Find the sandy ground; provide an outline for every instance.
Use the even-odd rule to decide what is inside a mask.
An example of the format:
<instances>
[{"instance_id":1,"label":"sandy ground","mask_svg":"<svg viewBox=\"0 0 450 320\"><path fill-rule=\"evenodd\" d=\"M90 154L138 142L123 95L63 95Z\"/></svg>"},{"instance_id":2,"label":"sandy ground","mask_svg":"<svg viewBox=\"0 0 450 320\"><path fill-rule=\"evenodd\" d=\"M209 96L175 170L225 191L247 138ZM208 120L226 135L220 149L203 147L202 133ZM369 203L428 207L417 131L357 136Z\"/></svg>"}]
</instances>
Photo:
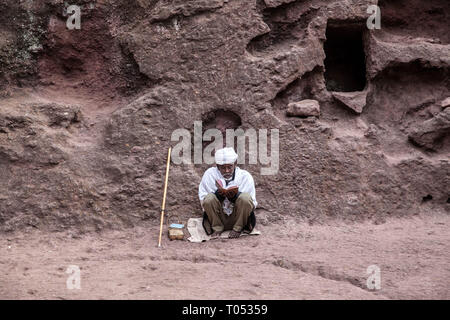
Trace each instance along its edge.
<instances>
[{"instance_id":1,"label":"sandy ground","mask_svg":"<svg viewBox=\"0 0 450 320\"><path fill-rule=\"evenodd\" d=\"M62 233L45 233L36 230L0 235L0 299L7 299L450 299L450 216L436 216L390 219L378 226L370 222L349 225L341 222L325 225L310 225L292 220L287 220L275 225L258 226L262 234L231 240L217 240L201 243L192 243L185 241L170 241L165 235L162 248L157 248L159 222L153 221L133 229L79 235L70 231ZM380 268L381 290L369 290L366 284L368 276L367 268L373 264ZM80 289L68 289L66 283L69 276L66 271L70 264L80 267Z\"/></svg>"}]
</instances>

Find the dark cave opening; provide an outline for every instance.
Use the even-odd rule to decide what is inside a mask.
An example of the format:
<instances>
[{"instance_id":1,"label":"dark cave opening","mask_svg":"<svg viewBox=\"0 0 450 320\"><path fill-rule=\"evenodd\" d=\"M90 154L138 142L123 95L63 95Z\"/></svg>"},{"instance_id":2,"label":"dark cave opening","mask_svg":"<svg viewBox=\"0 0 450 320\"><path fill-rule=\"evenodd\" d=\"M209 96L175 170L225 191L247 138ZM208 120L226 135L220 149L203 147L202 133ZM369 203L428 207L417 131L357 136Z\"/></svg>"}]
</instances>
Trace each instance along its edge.
<instances>
[{"instance_id":1,"label":"dark cave opening","mask_svg":"<svg viewBox=\"0 0 450 320\"><path fill-rule=\"evenodd\" d=\"M349 92L365 90L366 82L366 66L363 39L364 24L357 22L337 22L329 21L327 25L326 34L326 41L324 45L324 50L326 55L325 62L325 73L326 87L328 91Z\"/></svg>"},{"instance_id":2,"label":"dark cave opening","mask_svg":"<svg viewBox=\"0 0 450 320\"><path fill-rule=\"evenodd\" d=\"M433 199L432 195L428 194L428 195L423 197L422 199L422 203L428 202L429 201Z\"/></svg>"}]
</instances>

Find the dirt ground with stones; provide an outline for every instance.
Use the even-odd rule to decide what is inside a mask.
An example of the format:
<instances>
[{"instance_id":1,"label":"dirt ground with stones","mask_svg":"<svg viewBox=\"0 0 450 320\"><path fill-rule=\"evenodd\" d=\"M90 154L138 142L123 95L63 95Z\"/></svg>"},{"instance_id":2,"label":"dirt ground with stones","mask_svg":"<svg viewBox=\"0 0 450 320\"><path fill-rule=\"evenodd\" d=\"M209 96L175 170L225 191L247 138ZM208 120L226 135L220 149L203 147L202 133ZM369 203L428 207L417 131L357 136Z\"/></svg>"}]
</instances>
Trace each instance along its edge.
<instances>
[{"instance_id":1,"label":"dirt ground with stones","mask_svg":"<svg viewBox=\"0 0 450 320\"><path fill-rule=\"evenodd\" d=\"M201 243L176 240L172 241L164 237L161 249L157 247L159 228L154 225L145 225L123 231L108 231L79 236L69 232L45 233L31 229L27 231L0 237L0 299L250 299L450 299L450 263L448 255L450 249L449 216L430 215L422 217L389 219L386 223L377 225L369 222L353 224L336 223L327 225L312 225L289 219L275 225L258 226L262 235L249 236L231 240L213 240ZM367 285L367 268L374 265L380 268L380 289L369 289ZM80 267L80 289L68 289L67 282L70 275L66 272L71 264Z\"/></svg>"},{"instance_id":2,"label":"dirt ground with stones","mask_svg":"<svg viewBox=\"0 0 450 320\"><path fill-rule=\"evenodd\" d=\"M446 0L188 0L74 0L69 3L81 7L81 30L67 28L67 0L4 0L0 4L0 225L1 253L0 298L289 298L448 298L448 223L450 208L450 29L450 2ZM196 122L202 122L201 132L212 129L270 130L278 130L279 145L269 143L269 151L279 150L279 157L264 165L260 153L257 164L250 164L249 149L240 154L241 166L254 176L258 205L256 217L263 234L249 239L198 244L169 241L161 251L153 246L159 223L167 150L179 144L171 136L176 129L192 135ZM171 163L166 209L183 221L202 215L197 193L202 174L210 165L189 162L190 150L185 163ZM72 264L80 266L83 278L81 291L65 290L66 268ZM366 271L371 264L381 267L382 289L373 293L365 287ZM370 5L378 5L381 11L381 29L367 28ZM215 278L224 290L216 291L209 284ZM277 174L262 174L270 166Z\"/></svg>"}]
</instances>

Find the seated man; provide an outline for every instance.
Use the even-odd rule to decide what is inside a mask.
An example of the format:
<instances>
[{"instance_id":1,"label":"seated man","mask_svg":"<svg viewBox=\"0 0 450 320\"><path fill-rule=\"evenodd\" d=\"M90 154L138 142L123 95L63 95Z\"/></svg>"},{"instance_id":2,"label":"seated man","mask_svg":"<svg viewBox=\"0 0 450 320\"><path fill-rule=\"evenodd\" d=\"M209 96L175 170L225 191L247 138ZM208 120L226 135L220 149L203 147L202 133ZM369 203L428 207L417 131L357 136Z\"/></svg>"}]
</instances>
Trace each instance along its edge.
<instances>
[{"instance_id":1,"label":"seated man","mask_svg":"<svg viewBox=\"0 0 450 320\"><path fill-rule=\"evenodd\" d=\"M256 222L254 211L257 204L255 196L255 188L253 179L250 173L236 166L236 161L238 157L233 148L225 148L216 151L215 156L216 167L212 167L205 171L199 186L199 198L204 212L203 223L206 233L214 238L219 237L222 232L226 230L231 230L228 238L238 238L244 229L250 232L253 230Z\"/></svg>"}]
</instances>

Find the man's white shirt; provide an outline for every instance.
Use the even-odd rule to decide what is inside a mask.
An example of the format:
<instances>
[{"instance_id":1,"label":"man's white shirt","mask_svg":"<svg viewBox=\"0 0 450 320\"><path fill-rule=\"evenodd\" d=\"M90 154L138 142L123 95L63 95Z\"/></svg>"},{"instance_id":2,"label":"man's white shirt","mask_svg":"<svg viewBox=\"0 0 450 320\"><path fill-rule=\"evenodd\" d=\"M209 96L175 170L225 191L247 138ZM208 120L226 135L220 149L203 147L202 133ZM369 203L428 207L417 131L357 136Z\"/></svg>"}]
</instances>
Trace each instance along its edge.
<instances>
[{"instance_id":1,"label":"man's white shirt","mask_svg":"<svg viewBox=\"0 0 450 320\"><path fill-rule=\"evenodd\" d=\"M202 205L204 199L209 193L213 193L217 190L217 186L215 184L215 180L220 180L224 188L227 189L233 186L239 186L239 192L245 192L250 194L252 198L254 205L256 209L257 204L255 192L255 187L253 178L249 172L238 167L235 168L234 179L227 182L224 178L220 172L217 167L211 167L205 171L199 186L199 199ZM224 210L226 214L231 214L231 212L227 212L226 208L229 209L229 203L228 199L225 199L224 204Z\"/></svg>"}]
</instances>

